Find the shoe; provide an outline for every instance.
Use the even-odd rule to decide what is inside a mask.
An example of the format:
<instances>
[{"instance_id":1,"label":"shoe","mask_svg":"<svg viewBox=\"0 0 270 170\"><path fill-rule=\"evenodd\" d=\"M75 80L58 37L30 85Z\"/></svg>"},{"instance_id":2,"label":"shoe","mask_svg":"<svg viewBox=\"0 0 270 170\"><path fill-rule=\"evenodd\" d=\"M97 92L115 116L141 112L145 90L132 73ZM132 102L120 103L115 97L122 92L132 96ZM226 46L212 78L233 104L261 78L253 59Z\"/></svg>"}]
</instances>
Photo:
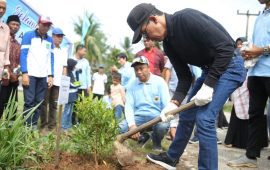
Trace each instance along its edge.
<instances>
[{"instance_id":1,"label":"shoe","mask_svg":"<svg viewBox=\"0 0 270 170\"><path fill-rule=\"evenodd\" d=\"M150 135L147 133L142 133L139 138L138 141L138 145L142 147L143 149L145 147L150 138Z\"/></svg>"},{"instance_id":2,"label":"shoe","mask_svg":"<svg viewBox=\"0 0 270 170\"><path fill-rule=\"evenodd\" d=\"M218 137L217 140L217 144L222 144L222 143L221 139L220 141Z\"/></svg>"},{"instance_id":3,"label":"shoe","mask_svg":"<svg viewBox=\"0 0 270 170\"><path fill-rule=\"evenodd\" d=\"M198 137L194 136L193 138L189 140L190 145L191 144L195 144L199 143Z\"/></svg>"},{"instance_id":4,"label":"shoe","mask_svg":"<svg viewBox=\"0 0 270 170\"><path fill-rule=\"evenodd\" d=\"M176 165L178 162L179 161L174 161L169 158L166 152L162 152L164 153L160 153L159 155L149 154L147 155L147 159L152 162L161 166L169 170L176 170Z\"/></svg>"},{"instance_id":5,"label":"shoe","mask_svg":"<svg viewBox=\"0 0 270 170\"><path fill-rule=\"evenodd\" d=\"M244 167L253 168L257 168L257 160L255 159L250 159L245 155L244 155L239 158L235 160L230 161L226 164L229 166L234 167Z\"/></svg>"}]
</instances>

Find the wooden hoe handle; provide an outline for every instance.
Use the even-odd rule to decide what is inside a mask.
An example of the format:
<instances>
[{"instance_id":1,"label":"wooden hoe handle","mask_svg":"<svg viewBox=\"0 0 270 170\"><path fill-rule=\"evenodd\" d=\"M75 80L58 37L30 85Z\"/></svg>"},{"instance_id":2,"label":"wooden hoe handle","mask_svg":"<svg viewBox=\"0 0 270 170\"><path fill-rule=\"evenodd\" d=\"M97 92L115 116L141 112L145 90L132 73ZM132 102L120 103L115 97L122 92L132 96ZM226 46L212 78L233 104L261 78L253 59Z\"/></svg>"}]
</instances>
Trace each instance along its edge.
<instances>
[{"instance_id":1,"label":"wooden hoe handle","mask_svg":"<svg viewBox=\"0 0 270 170\"><path fill-rule=\"evenodd\" d=\"M159 116L150 121L143 124L138 127L127 132L117 136L117 140L121 143L129 137L137 133L149 128L158 123L162 121L160 116ZM195 106L195 102L193 101L190 102L186 104L182 105L179 107L166 113L166 115L174 115L185 110L192 108Z\"/></svg>"}]
</instances>

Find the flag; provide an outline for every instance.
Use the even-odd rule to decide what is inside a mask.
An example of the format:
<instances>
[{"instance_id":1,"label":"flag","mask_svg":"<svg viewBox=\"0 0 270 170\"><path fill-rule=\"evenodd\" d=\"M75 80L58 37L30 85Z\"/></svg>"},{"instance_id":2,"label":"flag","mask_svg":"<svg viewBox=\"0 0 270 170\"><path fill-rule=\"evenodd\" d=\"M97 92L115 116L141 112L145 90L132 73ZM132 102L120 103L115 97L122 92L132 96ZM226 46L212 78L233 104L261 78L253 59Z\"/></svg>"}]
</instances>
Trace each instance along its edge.
<instances>
[{"instance_id":1,"label":"flag","mask_svg":"<svg viewBox=\"0 0 270 170\"><path fill-rule=\"evenodd\" d=\"M83 20L82 29L81 44L84 44L84 39L87 33L90 26L89 18L88 18L86 14L85 13Z\"/></svg>"}]
</instances>

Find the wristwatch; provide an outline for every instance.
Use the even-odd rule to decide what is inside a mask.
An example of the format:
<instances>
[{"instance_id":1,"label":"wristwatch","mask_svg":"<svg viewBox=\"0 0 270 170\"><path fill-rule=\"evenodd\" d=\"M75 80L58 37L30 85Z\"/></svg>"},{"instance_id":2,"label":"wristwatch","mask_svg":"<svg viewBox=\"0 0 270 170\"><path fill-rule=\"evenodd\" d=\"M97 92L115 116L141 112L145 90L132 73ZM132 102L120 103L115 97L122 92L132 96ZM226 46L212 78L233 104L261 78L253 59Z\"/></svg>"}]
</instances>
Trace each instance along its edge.
<instances>
[{"instance_id":1,"label":"wristwatch","mask_svg":"<svg viewBox=\"0 0 270 170\"><path fill-rule=\"evenodd\" d=\"M264 55L268 56L270 52L270 45L263 48L263 55Z\"/></svg>"}]
</instances>

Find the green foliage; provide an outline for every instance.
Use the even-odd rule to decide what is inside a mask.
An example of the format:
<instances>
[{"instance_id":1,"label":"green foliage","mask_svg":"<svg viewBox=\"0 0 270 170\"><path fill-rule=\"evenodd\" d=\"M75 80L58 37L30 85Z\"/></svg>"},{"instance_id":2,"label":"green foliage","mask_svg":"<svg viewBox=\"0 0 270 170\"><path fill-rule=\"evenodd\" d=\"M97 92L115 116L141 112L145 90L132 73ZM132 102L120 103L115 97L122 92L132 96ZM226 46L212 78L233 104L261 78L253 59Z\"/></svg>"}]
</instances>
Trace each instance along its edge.
<instances>
[{"instance_id":1,"label":"green foliage","mask_svg":"<svg viewBox=\"0 0 270 170\"><path fill-rule=\"evenodd\" d=\"M34 111L38 106L34 108L24 117L24 113L16 113L17 108L18 104L15 100L15 97L11 97L8 103L1 119L0 120L0 168L10 168L12 169L16 167L21 166L25 159L30 159L35 160L35 157L30 155L30 151L32 146L31 137L32 130L31 127L26 127L24 124L25 120L30 116L31 116Z\"/></svg>"},{"instance_id":2,"label":"green foliage","mask_svg":"<svg viewBox=\"0 0 270 170\"><path fill-rule=\"evenodd\" d=\"M84 45L86 46L87 50L87 55L86 57L89 61L91 65L94 69L98 67L98 64L103 63L104 63L105 57L105 55L104 55L109 48L106 43L107 39L105 35L101 30L100 28L100 24L96 19L94 15L95 14L90 14L86 12L84 15L86 15L90 23L90 27L89 27L86 35L84 39ZM74 30L78 35L82 36L83 17L78 17L77 21L75 22L74 23ZM80 43L75 43L75 45L78 45Z\"/></svg>"},{"instance_id":3,"label":"green foliage","mask_svg":"<svg viewBox=\"0 0 270 170\"><path fill-rule=\"evenodd\" d=\"M54 148L55 143L54 141L54 137L52 133L44 137L40 136L38 131L31 128L33 127L28 127L24 124L27 118L31 116L35 110L40 104L31 109L28 114L24 117L25 113L22 113L20 109L18 112L18 102L15 101L15 96L11 95L14 96L10 98L2 117L0 120L0 169L17 169L32 166L40 161L51 160L50 153Z\"/></svg>"},{"instance_id":4,"label":"green foliage","mask_svg":"<svg viewBox=\"0 0 270 170\"><path fill-rule=\"evenodd\" d=\"M135 56L134 55L132 52L133 49L132 48L131 39L129 37L125 37L124 40L124 41L121 45L121 46L124 50L128 58L128 60L133 60L131 59Z\"/></svg>"},{"instance_id":5,"label":"green foliage","mask_svg":"<svg viewBox=\"0 0 270 170\"><path fill-rule=\"evenodd\" d=\"M224 106L223 105L223 110L224 112L228 112L231 113L232 107L232 103L230 102L226 102Z\"/></svg>"},{"instance_id":6,"label":"green foliage","mask_svg":"<svg viewBox=\"0 0 270 170\"><path fill-rule=\"evenodd\" d=\"M77 102L76 106L77 110L77 114L80 121L80 124L74 128L73 134L71 140L76 144L75 149L78 153L87 154L92 154L95 158L96 165L98 164L98 160L104 160L105 156L112 150L112 144L115 138L118 133L118 127L117 122L114 118L113 110L106 108L106 104L105 104L100 100L93 99L91 95L88 97L82 97L79 102Z\"/></svg>"}]
</instances>

